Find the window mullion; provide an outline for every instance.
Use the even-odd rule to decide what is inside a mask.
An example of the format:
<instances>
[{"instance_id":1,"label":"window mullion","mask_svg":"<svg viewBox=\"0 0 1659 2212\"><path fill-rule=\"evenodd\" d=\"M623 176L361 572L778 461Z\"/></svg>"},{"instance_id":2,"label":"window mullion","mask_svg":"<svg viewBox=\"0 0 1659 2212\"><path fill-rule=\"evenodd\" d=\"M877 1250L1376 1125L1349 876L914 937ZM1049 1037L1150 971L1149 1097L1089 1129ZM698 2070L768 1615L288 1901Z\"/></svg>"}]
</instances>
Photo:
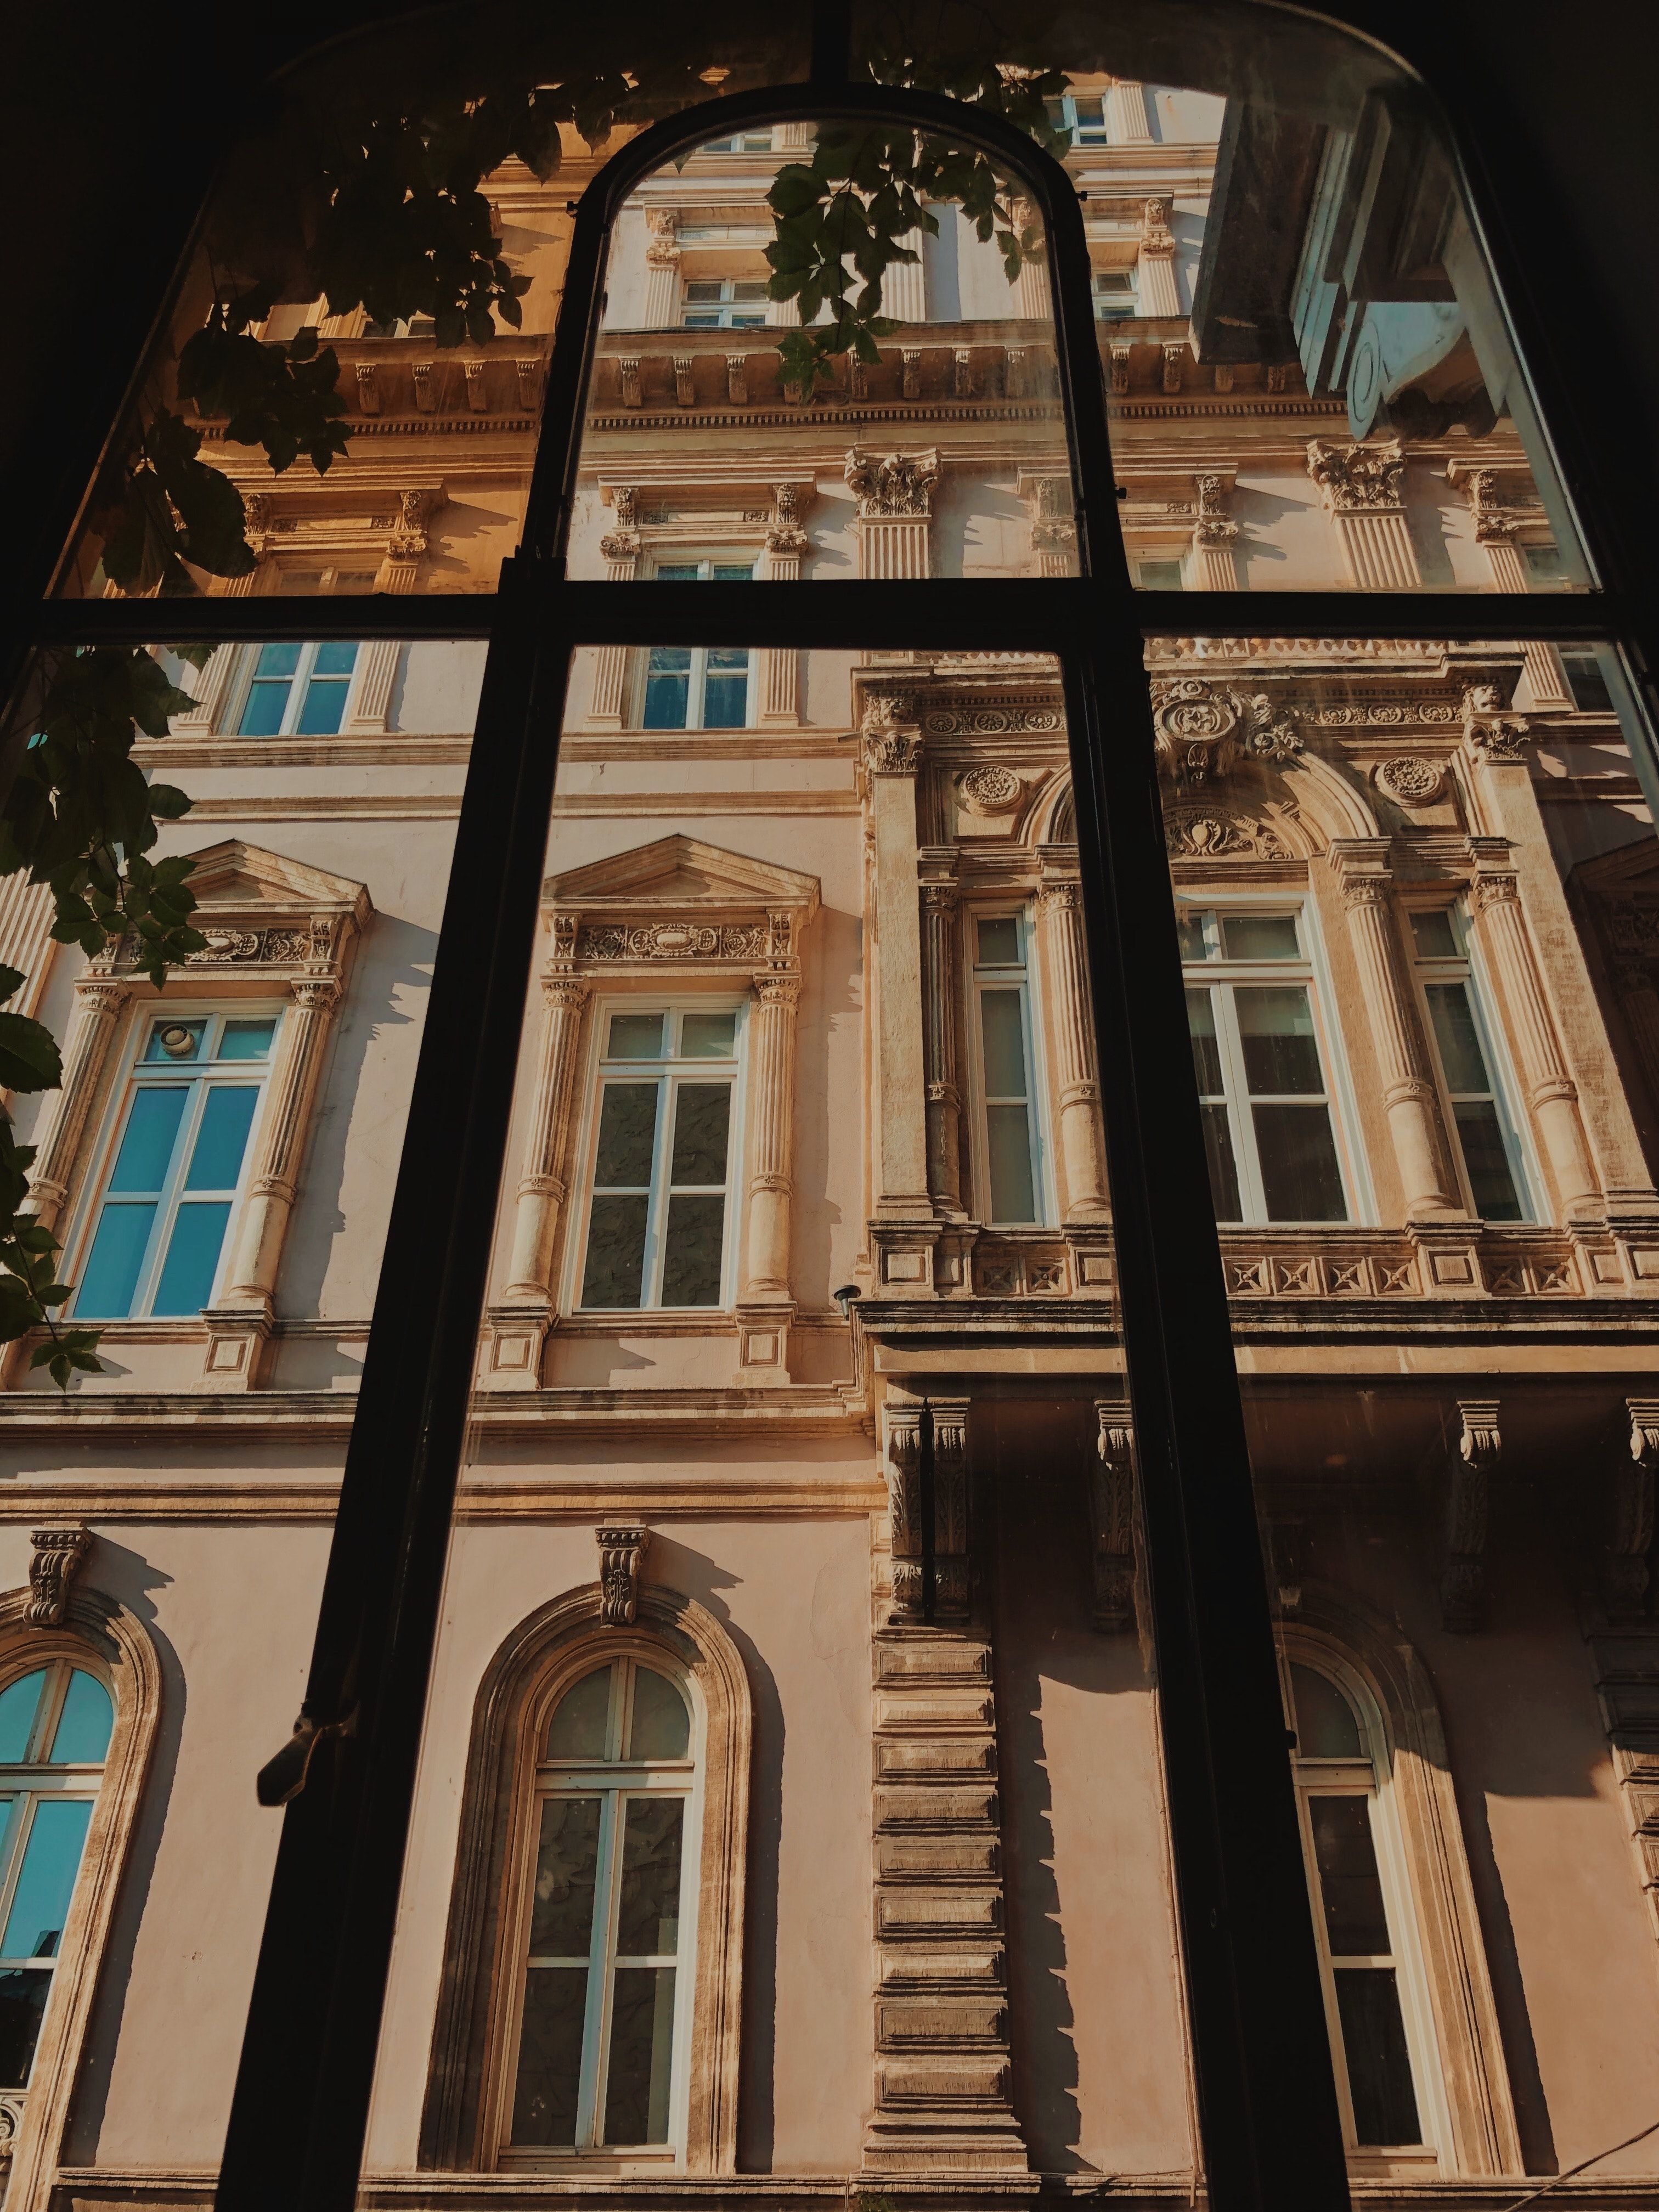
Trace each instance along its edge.
<instances>
[{"instance_id":1,"label":"window mullion","mask_svg":"<svg viewBox=\"0 0 1659 2212\"><path fill-rule=\"evenodd\" d=\"M1212 997L1216 1011L1216 1029L1227 1097L1227 1108L1239 1170L1241 1207L1245 1223L1266 1224L1267 1217L1265 1188L1258 1154L1252 1102L1239 1027L1234 986L1228 981L1212 986Z\"/></svg>"},{"instance_id":2,"label":"window mullion","mask_svg":"<svg viewBox=\"0 0 1659 2212\"><path fill-rule=\"evenodd\" d=\"M596 1896L586 2024L593 2039L591 2048L585 2046L582 2095L592 2100L586 2108L586 2143L592 2148L603 2142L613 1999L617 1931L626 1820L626 1796L623 1789L611 1789L605 1793L600 1839L600 1863L604 1871L601 1896ZM579 2141L585 2132L579 2121Z\"/></svg>"},{"instance_id":3,"label":"window mullion","mask_svg":"<svg viewBox=\"0 0 1659 2212\"><path fill-rule=\"evenodd\" d=\"M145 1316L157 1286L179 1209L179 1200L202 1117L208 1085L199 1074L189 1078L190 1097L181 1117L179 1128L156 1201L155 1218L143 1265L128 1310L135 1319Z\"/></svg>"}]
</instances>

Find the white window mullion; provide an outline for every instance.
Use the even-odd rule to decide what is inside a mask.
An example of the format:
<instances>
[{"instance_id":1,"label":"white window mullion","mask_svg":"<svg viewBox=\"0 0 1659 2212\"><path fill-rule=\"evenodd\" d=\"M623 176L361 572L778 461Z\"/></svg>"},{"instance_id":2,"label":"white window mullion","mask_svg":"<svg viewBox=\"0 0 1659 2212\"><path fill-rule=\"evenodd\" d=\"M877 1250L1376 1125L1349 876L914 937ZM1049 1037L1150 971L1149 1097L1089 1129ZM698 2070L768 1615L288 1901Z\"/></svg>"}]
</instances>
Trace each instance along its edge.
<instances>
[{"instance_id":1,"label":"white window mullion","mask_svg":"<svg viewBox=\"0 0 1659 2212\"><path fill-rule=\"evenodd\" d=\"M1267 1200L1258 1156L1243 1046L1233 988L1228 984L1212 985L1212 1000L1240 1189L1241 1210L1245 1222L1266 1223Z\"/></svg>"},{"instance_id":2,"label":"white window mullion","mask_svg":"<svg viewBox=\"0 0 1659 2212\"><path fill-rule=\"evenodd\" d=\"M187 1102L159 1198L150 1243L132 1301L131 1310L134 1318L146 1316L156 1287L178 1216L178 1203L204 1110L209 1085L198 1077L190 1080L191 1097Z\"/></svg>"},{"instance_id":3,"label":"white window mullion","mask_svg":"<svg viewBox=\"0 0 1659 2212\"><path fill-rule=\"evenodd\" d=\"M590 1944L588 1985L584 2018L584 2045L575 2134L578 2148L594 2148L601 2140L611 2011L610 1966L614 1946L614 1931L619 1882L621 1793L612 1787L602 1793L593 1918Z\"/></svg>"}]
</instances>

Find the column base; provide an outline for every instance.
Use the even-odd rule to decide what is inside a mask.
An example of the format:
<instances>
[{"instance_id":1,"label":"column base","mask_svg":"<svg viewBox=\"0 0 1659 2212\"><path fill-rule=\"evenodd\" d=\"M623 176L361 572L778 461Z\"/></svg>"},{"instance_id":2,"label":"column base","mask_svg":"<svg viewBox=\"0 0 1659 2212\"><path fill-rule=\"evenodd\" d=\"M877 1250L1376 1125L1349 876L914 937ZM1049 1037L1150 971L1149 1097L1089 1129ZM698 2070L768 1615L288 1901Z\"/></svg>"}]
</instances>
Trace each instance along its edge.
<instances>
[{"instance_id":1,"label":"column base","mask_svg":"<svg viewBox=\"0 0 1659 2212\"><path fill-rule=\"evenodd\" d=\"M1109 1218L1068 1222L1060 1231L1071 1255L1072 1284L1075 1294L1109 1298L1115 1291L1115 1261L1112 1228Z\"/></svg>"},{"instance_id":2,"label":"column base","mask_svg":"<svg viewBox=\"0 0 1659 2212\"><path fill-rule=\"evenodd\" d=\"M769 1300L738 1304L735 1310L738 1340L738 1364L733 1380L738 1388L787 1387L791 1381L788 1365L788 1332L797 1310L793 1300Z\"/></svg>"},{"instance_id":3,"label":"column base","mask_svg":"<svg viewBox=\"0 0 1659 2212\"><path fill-rule=\"evenodd\" d=\"M201 1314L208 1332L204 1359L203 1381L206 1389L230 1392L250 1391L259 1388L264 1379L273 1329L273 1316L268 1304L204 1308Z\"/></svg>"},{"instance_id":4,"label":"column base","mask_svg":"<svg viewBox=\"0 0 1659 2212\"><path fill-rule=\"evenodd\" d=\"M876 1280L872 1296L930 1297L936 1295L936 1251L941 1241L941 1225L935 1221L911 1219L872 1220L869 1231ZM952 1241L965 1252L959 1232Z\"/></svg>"},{"instance_id":5,"label":"column base","mask_svg":"<svg viewBox=\"0 0 1659 2212\"><path fill-rule=\"evenodd\" d=\"M1476 1294L1484 1287L1478 1255L1480 1237L1478 1225L1467 1218L1408 1222L1407 1231L1421 1259L1420 1279L1423 1293L1429 1297L1457 1297Z\"/></svg>"},{"instance_id":6,"label":"column base","mask_svg":"<svg viewBox=\"0 0 1659 2212\"><path fill-rule=\"evenodd\" d=\"M477 1382L479 1389L494 1391L534 1390L540 1389L542 1364L546 1339L556 1320L549 1304L495 1306L487 1310L482 1331Z\"/></svg>"}]
</instances>

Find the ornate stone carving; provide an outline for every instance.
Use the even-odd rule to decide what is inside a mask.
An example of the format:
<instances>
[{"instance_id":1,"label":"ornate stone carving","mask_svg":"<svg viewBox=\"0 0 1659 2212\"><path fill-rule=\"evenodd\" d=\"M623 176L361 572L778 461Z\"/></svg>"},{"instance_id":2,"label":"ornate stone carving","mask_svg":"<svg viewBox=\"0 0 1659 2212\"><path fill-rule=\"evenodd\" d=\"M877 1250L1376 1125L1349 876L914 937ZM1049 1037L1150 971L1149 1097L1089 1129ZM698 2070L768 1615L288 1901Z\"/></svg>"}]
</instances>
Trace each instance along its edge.
<instances>
[{"instance_id":1,"label":"ornate stone carving","mask_svg":"<svg viewBox=\"0 0 1659 2212\"><path fill-rule=\"evenodd\" d=\"M1031 486L1032 518L1031 539L1033 552L1039 556L1069 557L1075 550L1077 532L1070 483L1061 477L1036 478Z\"/></svg>"},{"instance_id":2,"label":"ornate stone carving","mask_svg":"<svg viewBox=\"0 0 1659 2212\"><path fill-rule=\"evenodd\" d=\"M64 1527L36 1529L31 1532L30 1595L22 1613L25 1625L33 1627L50 1627L60 1625L65 1615L71 1585L92 1543L91 1534L82 1523Z\"/></svg>"},{"instance_id":3,"label":"ornate stone carving","mask_svg":"<svg viewBox=\"0 0 1659 2212\"><path fill-rule=\"evenodd\" d=\"M921 1495L923 1407L917 1405L887 1405L883 1413L885 1437L884 1462L889 1498L891 1585L890 1620L893 1625L919 1623L924 1617L923 1539Z\"/></svg>"},{"instance_id":4,"label":"ornate stone carving","mask_svg":"<svg viewBox=\"0 0 1659 2212\"><path fill-rule=\"evenodd\" d=\"M1394 757L1376 763L1371 774L1377 787L1387 796L1402 805L1417 807L1431 804L1440 797L1446 780L1443 764L1423 756L1405 755Z\"/></svg>"},{"instance_id":5,"label":"ornate stone carving","mask_svg":"<svg viewBox=\"0 0 1659 2212\"><path fill-rule=\"evenodd\" d=\"M1240 534L1239 524L1226 516L1224 509L1229 489L1224 478L1215 474L1205 474L1197 477L1198 505L1193 539L1196 545L1226 546L1236 543Z\"/></svg>"},{"instance_id":6,"label":"ornate stone carving","mask_svg":"<svg viewBox=\"0 0 1659 2212\"><path fill-rule=\"evenodd\" d=\"M678 240L678 215L673 209L647 209L646 213L647 234L646 263L649 268L671 270L678 269L683 252Z\"/></svg>"},{"instance_id":7,"label":"ornate stone carving","mask_svg":"<svg viewBox=\"0 0 1659 2212\"><path fill-rule=\"evenodd\" d=\"M650 1531L641 1527L605 1526L595 1530L600 1556L601 1621L609 1627L632 1626L637 1613L641 1574L650 1540Z\"/></svg>"},{"instance_id":8,"label":"ornate stone carving","mask_svg":"<svg viewBox=\"0 0 1659 2212\"><path fill-rule=\"evenodd\" d=\"M620 394L623 407L633 409L642 406L641 364L641 356L620 356L617 362Z\"/></svg>"},{"instance_id":9,"label":"ornate stone carving","mask_svg":"<svg viewBox=\"0 0 1659 2212\"><path fill-rule=\"evenodd\" d=\"M1172 203L1169 198L1152 198L1144 202L1139 236L1139 249L1143 254L1173 254L1176 242L1170 227Z\"/></svg>"},{"instance_id":10,"label":"ornate stone carving","mask_svg":"<svg viewBox=\"0 0 1659 2212\"><path fill-rule=\"evenodd\" d=\"M934 1619L942 1624L966 1622L969 1610L970 1565L969 1553L969 1492L967 1455L968 1401L930 1401L933 1465Z\"/></svg>"},{"instance_id":11,"label":"ornate stone carving","mask_svg":"<svg viewBox=\"0 0 1659 2212\"><path fill-rule=\"evenodd\" d=\"M921 350L915 348L902 348L901 352L901 396L906 399L915 399L921 396Z\"/></svg>"},{"instance_id":12,"label":"ornate stone carving","mask_svg":"<svg viewBox=\"0 0 1659 2212\"><path fill-rule=\"evenodd\" d=\"M1242 755L1278 762L1299 755L1304 744L1288 720L1276 714L1273 702L1264 693L1249 697L1229 687L1194 678L1155 683L1152 693L1155 738L1161 766L1181 787L1200 788L1213 776L1219 780Z\"/></svg>"},{"instance_id":13,"label":"ornate stone carving","mask_svg":"<svg viewBox=\"0 0 1659 2212\"><path fill-rule=\"evenodd\" d=\"M1651 1581L1650 1559L1655 1539L1655 1476L1659 1465L1659 1400L1631 1398L1626 1401L1631 1425L1627 1456L1616 1461L1613 1475L1610 1525L1599 1564L1603 1599L1609 1614L1618 1619L1642 1616Z\"/></svg>"},{"instance_id":14,"label":"ornate stone carving","mask_svg":"<svg viewBox=\"0 0 1659 2212\"><path fill-rule=\"evenodd\" d=\"M1529 725L1525 717L1504 711L1506 704L1500 686L1489 681L1465 685L1462 698L1462 723L1464 738L1477 757L1501 764L1523 763Z\"/></svg>"},{"instance_id":15,"label":"ornate stone carving","mask_svg":"<svg viewBox=\"0 0 1659 2212\"><path fill-rule=\"evenodd\" d=\"M764 542L769 553L803 556L808 549L808 539L800 525L800 488L791 482L775 486L773 506Z\"/></svg>"},{"instance_id":16,"label":"ornate stone carving","mask_svg":"<svg viewBox=\"0 0 1659 2212\"><path fill-rule=\"evenodd\" d=\"M1023 780L1012 769L1000 763L986 763L969 770L958 779L958 789L964 804L971 813L981 816L997 817L1012 812L1019 806L1026 789Z\"/></svg>"},{"instance_id":17,"label":"ornate stone carving","mask_svg":"<svg viewBox=\"0 0 1659 2212\"><path fill-rule=\"evenodd\" d=\"M754 923L703 923L689 917L676 917L640 924L593 923L580 927L577 942L577 957L599 963L629 960L669 961L684 959L755 960L767 957L769 939L766 927Z\"/></svg>"},{"instance_id":18,"label":"ornate stone carving","mask_svg":"<svg viewBox=\"0 0 1659 2212\"><path fill-rule=\"evenodd\" d=\"M1443 1625L1449 1631L1463 1632L1478 1629L1485 1621L1486 1597L1486 1565L1490 1504L1490 1479L1501 1455L1498 1401L1459 1401L1457 1408L1462 1424L1456 1452L1450 1463L1445 1518L1446 1555L1441 1582Z\"/></svg>"},{"instance_id":19,"label":"ornate stone carving","mask_svg":"<svg viewBox=\"0 0 1659 2212\"><path fill-rule=\"evenodd\" d=\"M1389 511L1401 507L1405 459L1397 441L1373 447L1353 443L1343 448L1315 438L1307 446L1307 473L1320 485L1328 505L1338 513Z\"/></svg>"},{"instance_id":20,"label":"ornate stone carving","mask_svg":"<svg viewBox=\"0 0 1659 2212\"><path fill-rule=\"evenodd\" d=\"M846 456L843 478L857 497L860 519L874 517L928 518L931 514L931 499L941 473L938 450L918 453L867 454L855 448Z\"/></svg>"},{"instance_id":21,"label":"ornate stone carving","mask_svg":"<svg viewBox=\"0 0 1659 2212\"><path fill-rule=\"evenodd\" d=\"M414 559L428 550L428 524L443 501L443 492L436 489L404 490L398 496L398 514L388 542L387 552L395 559Z\"/></svg>"},{"instance_id":22,"label":"ornate stone carving","mask_svg":"<svg viewBox=\"0 0 1659 2212\"><path fill-rule=\"evenodd\" d=\"M895 731L865 734L863 741L865 765L869 771L879 775L915 775L920 763L920 741L915 732Z\"/></svg>"},{"instance_id":23,"label":"ornate stone carving","mask_svg":"<svg viewBox=\"0 0 1659 2212\"><path fill-rule=\"evenodd\" d=\"M1060 712L1053 708L987 708L957 709L931 709L922 717L922 727L931 735L962 735L990 736L1030 732L1048 733L1060 731L1063 727Z\"/></svg>"},{"instance_id":24,"label":"ornate stone carving","mask_svg":"<svg viewBox=\"0 0 1659 2212\"><path fill-rule=\"evenodd\" d=\"M1162 388L1166 396L1178 395L1182 387L1188 350L1185 341L1165 343L1162 349Z\"/></svg>"},{"instance_id":25,"label":"ornate stone carving","mask_svg":"<svg viewBox=\"0 0 1659 2212\"><path fill-rule=\"evenodd\" d=\"M1123 1632L1135 1626L1134 1574L1133 1425L1127 1401L1097 1401L1098 1427L1095 1456L1087 1469L1092 1595L1091 1617L1093 1628L1103 1633Z\"/></svg>"},{"instance_id":26,"label":"ornate stone carving","mask_svg":"<svg viewBox=\"0 0 1659 2212\"><path fill-rule=\"evenodd\" d=\"M1109 350L1110 388L1113 397L1127 396L1129 391L1130 348L1126 344L1111 344Z\"/></svg>"},{"instance_id":27,"label":"ornate stone carving","mask_svg":"<svg viewBox=\"0 0 1659 2212\"><path fill-rule=\"evenodd\" d=\"M1490 469L1468 470L1467 478L1476 541L1483 546L1514 541L1520 518L1497 497L1497 474Z\"/></svg>"},{"instance_id":28,"label":"ornate stone carving","mask_svg":"<svg viewBox=\"0 0 1659 2212\"><path fill-rule=\"evenodd\" d=\"M1257 818L1194 808L1164 810L1165 846L1172 857L1183 859L1251 858L1289 858L1288 849L1270 824Z\"/></svg>"}]
</instances>

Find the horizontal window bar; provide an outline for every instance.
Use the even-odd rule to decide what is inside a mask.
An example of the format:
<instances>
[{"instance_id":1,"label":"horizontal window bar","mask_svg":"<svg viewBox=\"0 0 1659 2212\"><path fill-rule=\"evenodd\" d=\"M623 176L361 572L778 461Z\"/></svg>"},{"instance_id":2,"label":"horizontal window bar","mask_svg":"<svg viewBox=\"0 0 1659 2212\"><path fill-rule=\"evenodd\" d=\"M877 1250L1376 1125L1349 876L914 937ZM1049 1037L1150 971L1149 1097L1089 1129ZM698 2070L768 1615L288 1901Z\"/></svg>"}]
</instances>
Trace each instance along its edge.
<instances>
[{"instance_id":1,"label":"horizontal window bar","mask_svg":"<svg viewBox=\"0 0 1659 2212\"><path fill-rule=\"evenodd\" d=\"M864 580L782 587L761 583L563 581L527 562L506 568L499 594L122 600L43 603L21 625L40 644L398 638L487 638L506 599L547 612L565 633L586 644L778 645L862 649L979 647L994 634L999 650L1054 650L1120 611L1097 583L1082 579L935 580L898 584ZM1127 619L1145 635L1604 641L1627 629L1626 604L1610 595L1311 592L1134 592Z\"/></svg>"}]
</instances>

